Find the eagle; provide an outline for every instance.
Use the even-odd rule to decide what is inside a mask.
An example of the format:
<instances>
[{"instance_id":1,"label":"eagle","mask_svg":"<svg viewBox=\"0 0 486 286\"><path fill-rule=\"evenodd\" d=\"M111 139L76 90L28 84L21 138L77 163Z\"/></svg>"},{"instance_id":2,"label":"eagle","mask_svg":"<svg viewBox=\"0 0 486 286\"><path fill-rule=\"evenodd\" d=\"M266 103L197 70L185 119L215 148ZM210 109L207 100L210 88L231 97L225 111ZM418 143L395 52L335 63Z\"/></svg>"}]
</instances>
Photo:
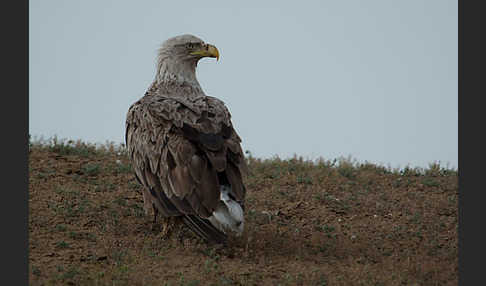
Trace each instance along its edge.
<instances>
[{"instance_id":1,"label":"eagle","mask_svg":"<svg viewBox=\"0 0 486 286\"><path fill-rule=\"evenodd\" d=\"M244 228L244 205L246 190L242 177L248 171L241 145L241 139L233 127L230 113L223 101L205 94L196 77L196 68L199 60L207 56L219 60L219 51L215 46L207 43L194 35L186 34L170 38L163 43L158 51L155 79L141 98L130 106L126 118L125 142L136 178L142 186L144 208L146 215L153 209L155 225L158 214L167 222L175 216L196 234L210 243L226 243L229 236L240 236Z\"/></svg>"}]
</instances>

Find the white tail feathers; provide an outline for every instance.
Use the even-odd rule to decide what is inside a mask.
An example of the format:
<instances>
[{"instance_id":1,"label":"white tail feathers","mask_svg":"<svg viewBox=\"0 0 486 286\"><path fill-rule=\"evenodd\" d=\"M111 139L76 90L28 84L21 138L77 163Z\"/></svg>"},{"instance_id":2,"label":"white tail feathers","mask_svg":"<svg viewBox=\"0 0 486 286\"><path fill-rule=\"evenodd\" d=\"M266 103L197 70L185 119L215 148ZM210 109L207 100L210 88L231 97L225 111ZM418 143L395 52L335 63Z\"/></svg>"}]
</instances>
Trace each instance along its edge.
<instances>
[{"instance_id":1,"label":"white tail feathers","mask_svg":"<svg viewBox=\"0 0 486 286\"><path fill-rule=\"evenodd\" d=\"M220 202L218 206L211 216L208 219L214 226L223 232L226 233L230 232L239 237L242 233L244 228L244 215L243 210L239 203L229 197L229 191L232 189L228 186L221 186Z\"/></svg>"}]
</instances>

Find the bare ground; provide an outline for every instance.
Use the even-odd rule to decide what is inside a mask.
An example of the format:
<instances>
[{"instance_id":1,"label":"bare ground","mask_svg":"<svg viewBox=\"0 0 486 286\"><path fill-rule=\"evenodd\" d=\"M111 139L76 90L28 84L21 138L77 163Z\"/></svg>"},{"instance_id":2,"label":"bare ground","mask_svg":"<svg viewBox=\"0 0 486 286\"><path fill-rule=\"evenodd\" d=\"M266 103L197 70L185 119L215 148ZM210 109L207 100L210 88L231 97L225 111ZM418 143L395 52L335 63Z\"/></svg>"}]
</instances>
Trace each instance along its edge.
<instances>
[{"instance_id":1,"label":"bare ground","mask_svg":"<svg viewBox=\"0 0 486 286\"><path fill-rule=\"evenodd\" d=\"M246 223L244 236L231 242L227 248L209 246L182 226L176 226L165 236L160 225L152 229L152 216L143 214L140 186L134 178L126 155L112 147L101 151L79 142L70 146L63 143L52 146L31 145L29 160L29 285L456 285L458 281L457 215L458 171L445 169L436 164L425 170L411 169L393 170L371 164L356 164L348 160L311 162L296 158L288 160L261 160L248 156L250 173L245 179L247 187Z\"/></svg>"}]
</instances>

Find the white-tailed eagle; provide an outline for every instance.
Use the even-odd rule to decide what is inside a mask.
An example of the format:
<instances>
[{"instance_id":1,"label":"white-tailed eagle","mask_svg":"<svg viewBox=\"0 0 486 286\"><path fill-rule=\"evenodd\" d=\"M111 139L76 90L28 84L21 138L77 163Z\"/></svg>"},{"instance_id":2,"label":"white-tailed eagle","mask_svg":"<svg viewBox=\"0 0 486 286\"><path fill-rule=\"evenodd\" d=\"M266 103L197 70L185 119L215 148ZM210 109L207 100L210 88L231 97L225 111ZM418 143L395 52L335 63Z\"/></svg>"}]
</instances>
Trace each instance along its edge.
<instances>
[{"instance_id":1,"label":"white-tailed eagle","mask_svg":"<svg viewBox=\"0 0 486 286\"><path fill-rule=\"evenodd\" d=\"M196 77L196 67L199 60L204 57L211 57L219 59L219 52L215 46L211 45L192 35L182 35L165 40L158 52L156 77L144 96L129 108L126 119L126 144L137 180L143 185L144 208L147 213L153 207L155 221L158 214L166 218L177 216L181 217L185 224L198 235L210 242L225 243L229 234L241 235L244 225L244 217L243 210L246 191L242 179L242 173L246 168L244 157L240 144L241 140L233 127L230 114L224 103L217 98L205 95Z\"/></svg>"}]
</instances>

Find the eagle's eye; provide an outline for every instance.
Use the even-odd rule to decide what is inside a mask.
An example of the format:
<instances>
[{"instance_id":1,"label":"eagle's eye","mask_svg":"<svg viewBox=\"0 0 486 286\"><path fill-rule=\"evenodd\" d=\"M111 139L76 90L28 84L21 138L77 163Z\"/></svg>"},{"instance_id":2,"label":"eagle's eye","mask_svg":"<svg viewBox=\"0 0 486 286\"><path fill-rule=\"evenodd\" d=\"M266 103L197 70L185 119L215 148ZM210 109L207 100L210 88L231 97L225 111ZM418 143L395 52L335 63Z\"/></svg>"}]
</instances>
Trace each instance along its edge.
<instances>
[{"instance_id":1,"label":"eagle's eye","mask_svg":"<svg viewBox=\"0 0 486 286\"><path fill-rule=\"evenodd\" d=\"M197 45L197 43L195 43L189 42L191 43L187 43L186 46L188 49L194 49Z\"/></svg>"}]
</instances>

